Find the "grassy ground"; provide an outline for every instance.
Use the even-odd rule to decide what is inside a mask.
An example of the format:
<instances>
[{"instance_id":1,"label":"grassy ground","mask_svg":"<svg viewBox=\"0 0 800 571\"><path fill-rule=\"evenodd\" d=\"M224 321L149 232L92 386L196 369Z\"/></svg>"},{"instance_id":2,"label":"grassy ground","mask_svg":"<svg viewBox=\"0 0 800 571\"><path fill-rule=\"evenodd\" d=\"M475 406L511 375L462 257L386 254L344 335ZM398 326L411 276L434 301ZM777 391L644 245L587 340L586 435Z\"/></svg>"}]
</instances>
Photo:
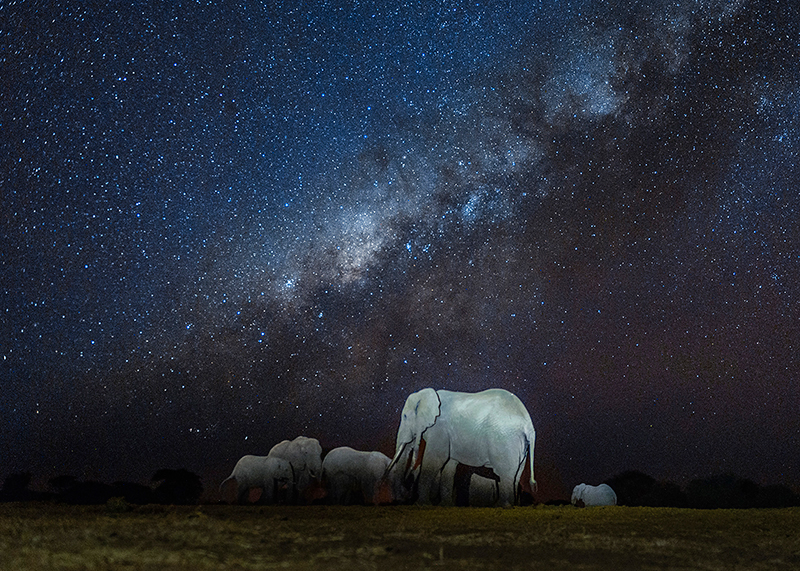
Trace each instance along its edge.
<instances>
[{"instance_id":1,"label":"grassy ground","mask_svg":"<svg viewBox=\"0 0 800 571\"><path fill-rule=\"evenodd\" d=\"M507 509L395 507L353 507L145 506L133 508L113 501L105 506L87 507L41 504L0 504L0 569L150 569L154 570L255 569L480 569L590 569L594 570L701 569L721 570L768 569L800 569L800 508L772 510L691 510L621 507L582 509L544 506Z\"/></svg>"}]
</instances>

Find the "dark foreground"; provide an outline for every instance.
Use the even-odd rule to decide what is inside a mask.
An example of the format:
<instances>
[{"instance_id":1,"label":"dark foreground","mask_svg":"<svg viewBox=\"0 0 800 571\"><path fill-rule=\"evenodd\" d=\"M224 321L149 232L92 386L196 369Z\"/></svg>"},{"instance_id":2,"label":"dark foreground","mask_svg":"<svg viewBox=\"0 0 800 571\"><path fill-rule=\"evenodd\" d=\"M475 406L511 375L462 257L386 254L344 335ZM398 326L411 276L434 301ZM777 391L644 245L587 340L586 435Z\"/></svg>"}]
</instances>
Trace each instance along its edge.
<instances>
[{"instance_id":1,"label":"dark foreground","mask_svg":"<svg viewBox=\"0 0 800 571\"><path fill-rule=\"evenodd\" d=\"M800 568L800 508L749 510L688 510L665 508L625 508L521 507L510 509L387 507L350 507L130 506L112 501L107 506L81 507L47 504L0 504L0 569L150 569L154 570L253 569L429 569L637 569L779 570Z\"/></svg>"}]
</instances>

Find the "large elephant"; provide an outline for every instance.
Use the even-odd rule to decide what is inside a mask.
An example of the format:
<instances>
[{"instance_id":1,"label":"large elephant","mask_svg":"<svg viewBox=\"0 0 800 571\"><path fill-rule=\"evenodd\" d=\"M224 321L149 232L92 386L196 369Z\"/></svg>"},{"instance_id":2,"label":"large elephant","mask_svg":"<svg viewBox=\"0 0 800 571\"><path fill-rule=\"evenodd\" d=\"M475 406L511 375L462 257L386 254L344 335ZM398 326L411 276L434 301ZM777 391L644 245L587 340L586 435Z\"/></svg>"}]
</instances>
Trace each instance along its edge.
<instances>
[{"instance_id":1,"label":"large elephant","mask_svg":"<svg viewBox=\"0 0 800 571\"><path fill-rule=\"evenodd\" d=\"M387 468L391 461L389 457L380 452L370 452L355 450L349 447L341 447L331 450L325 457L322 464L322 480L327 492L328 502L336 504L379 504L378 495L382 480Z\"/></svg>"},{"instance_id":2,"label":"large elephant","mask_svg":"<svg viewBox=\"0 0 800 571\"><path fill-rule=\"evenodd\" d=\"M498 504L506 507L519 502L519 484L535 489L535 482L533 469L535 433L529 413L519 399L509 392L501 389L491 389L476 393L465 393L427 388L409 395L403 409L397 436L395 455L387 471L392 481L395 494L405 489L411 499L423 504L440 502L444 494L452 494L452 481L442 481L442 474L450 460L477 469L491 469L483 472L497 481ZM530 473L529 481L521 482L527 459L529 459Z\"/></svg>"},{"instance_id":3,"label":"large elephant","mask_svg":"<svg viewBox=\"0 0 800 571\"><path fill-rule=\"evenodd\" d=\"M294 480L292 468L288 461L277 457L245 455L236 464L230 476L221 483L219 488L221 494L226 483L233 480L237 485L237 501L241 504L248 503L249 494L251 489L260 488L262 492L259 502L272 504L286 501Z\"/></svg>"},{"instance_id":4,"label":"large elephant","mask_svg":"<svg viewBox=\"0 0 800 571\"><path fill-rule=\"evenodd\" d=\"M269 452L268 456L281 458L289 462L294 474L293 503L310 503L315 487L319 486L322 467L322 447L317 439L298 435L293 441L285 440L273 446Z\"/></svg>"},{"instance_id":5,"label":"large elephant","mask_svg":"<svg viewBox=\"0 0 800 571\"><path fill-rule=\"evenodd\" d=\"M616 494L612 488L606 484L602 484L595 486L582 483L574 487L571 499L571 503L578 507L607 506L617 505L617 498Z\"/></svg>"}]
</instances>

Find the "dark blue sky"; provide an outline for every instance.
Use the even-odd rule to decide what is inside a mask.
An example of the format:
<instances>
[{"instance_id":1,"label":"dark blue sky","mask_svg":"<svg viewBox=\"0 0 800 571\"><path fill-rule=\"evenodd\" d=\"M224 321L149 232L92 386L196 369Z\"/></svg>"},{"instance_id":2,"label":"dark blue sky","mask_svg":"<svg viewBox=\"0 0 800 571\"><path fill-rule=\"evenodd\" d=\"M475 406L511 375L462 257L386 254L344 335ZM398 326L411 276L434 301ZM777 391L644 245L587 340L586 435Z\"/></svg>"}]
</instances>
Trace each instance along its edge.
<instances>
[{"instance_id":1,"label":"dark blue sky","mask_svg":"<svg viewBox=\"0 0 800 571\"><path fill-rule=\"evenodd\" d=\"M5 473L30 470L42 478L66 472L81 478L146 480L159 467L186 467L203 475L209 488L244 453L264 453L283 437L317 436L325 446L347 445L390 451L406 394L426 386L470 391L502 386L520 396L534 419L541 470L555 483L597 482L630 468L678 482L727 471L764 482L800 486L798 321L800 305L799 155L800 145L800 13L790 3L698 0L682 3L602 2L241 2L107 3L0 2L0 335L0 463Z\"/></svg>"}]
</instances>

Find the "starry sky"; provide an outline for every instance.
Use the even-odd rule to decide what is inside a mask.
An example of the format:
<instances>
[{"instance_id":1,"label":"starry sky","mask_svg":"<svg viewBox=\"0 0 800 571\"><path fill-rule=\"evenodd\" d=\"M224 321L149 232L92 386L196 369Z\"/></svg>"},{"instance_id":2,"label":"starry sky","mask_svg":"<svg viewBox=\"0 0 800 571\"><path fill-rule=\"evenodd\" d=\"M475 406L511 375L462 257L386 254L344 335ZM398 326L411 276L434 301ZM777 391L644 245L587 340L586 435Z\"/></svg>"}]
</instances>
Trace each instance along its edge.
<instances>
[{"instance_id":1,"label":"starry sky","mask_svg":"<svg viewBox=\"0 0 800 571\"><path fill-rule=\"evenodd\" d=\"M537 428L537 479L567 485L599 482L630 468L677 483L725 472L800 489L800 194L800 10L795 2L731 0L639 1L297 1L53 2L0 0L0 475L29 470L41 479L67 473L83 479L147 481L157 468L188 468L213 489L243 453L265 454L275 442L301 434L318 437L325 448L346 445L391 453L405 397L423 386L468 391L500 386L520 396Z\"/></svg>"}]
</instances>

